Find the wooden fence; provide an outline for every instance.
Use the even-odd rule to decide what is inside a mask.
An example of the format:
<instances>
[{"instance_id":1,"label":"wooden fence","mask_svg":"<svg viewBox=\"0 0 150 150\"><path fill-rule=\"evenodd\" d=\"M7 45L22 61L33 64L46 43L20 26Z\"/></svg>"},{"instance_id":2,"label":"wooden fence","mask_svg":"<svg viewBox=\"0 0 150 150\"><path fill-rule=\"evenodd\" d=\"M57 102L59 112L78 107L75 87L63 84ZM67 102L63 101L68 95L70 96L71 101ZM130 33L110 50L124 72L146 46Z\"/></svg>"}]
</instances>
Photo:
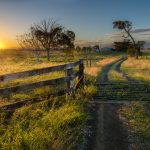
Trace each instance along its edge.
<instances>
[{"instance_id":1,"label":"wooden fence","mask_svg":"<svg viewBox=\"0 0 150 150\"><path fill-rule=\"evenodd\" d=\"M21 85L10 87L4 88L0 88L0 94L1 96L11 94L11 93L22 92L26 90L27 89L31 91L32 90L36 88L38 88L51 85L56 85L62 83L67 83L67 89L65 89L68 93L72 93L75 90L81 85L83 85L84 79L84 65L83 60L79 60L79 61L72 63L62 65L51 67L39 69L37 69L29 71L19 72L10 74L0 75L0 83L7 81L15 80L16 79L28 77L35 76L43 74L45 74L53 72L61 71L65 70L66 72L66 76L64 77L54 79L50 80L48 80L32 83ZM77 84L74 84L74 80L77 76L78 77L78 81ZM79 68L78 72L75 72L74 69L77 66L79 66Z\"/></svg>"}]
</instances>

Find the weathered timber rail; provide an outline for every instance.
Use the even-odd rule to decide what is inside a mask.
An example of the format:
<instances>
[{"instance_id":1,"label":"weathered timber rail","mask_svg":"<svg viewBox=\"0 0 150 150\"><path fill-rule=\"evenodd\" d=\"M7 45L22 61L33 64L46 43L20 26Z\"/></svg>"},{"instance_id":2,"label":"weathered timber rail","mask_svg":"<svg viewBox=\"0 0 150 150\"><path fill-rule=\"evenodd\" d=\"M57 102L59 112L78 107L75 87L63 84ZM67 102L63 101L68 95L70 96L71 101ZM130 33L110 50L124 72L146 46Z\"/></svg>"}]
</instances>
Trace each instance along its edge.
<instances>
[{"instance_id":1,"label":"weathered timber rail","mask_svg":"<svg viewBox=\"0 0 150 150\"><path fill-rule=\"evenodd\" d=\"M77 89L79 86L83 84L84 78L84 65L83 60L79 60L79 61L72 63L56 66L45 68L32 70L30 71L19 72L10 74L0 75L0 83L2 82L9 81L21 78L23 78L40 75L43 74L47 74L53 72L62 71L66 71L66 76L64 77L54 79L50 80L48 80L32 83L21 85L4 88L0 88L0 94L1 96L11 94L11 93L22 92L26 90L27 89L31 91L32 90L36 88L38 88L51 85L56 85L62 83L67 83L67 89L64 89L69 93L70 93ZM79 71L77 72L74 71L74 68L77 66L79 66ZM77 76L78 77L78 81L76 85L74 84L74 80Z\"/></svg>"}]
</instances>

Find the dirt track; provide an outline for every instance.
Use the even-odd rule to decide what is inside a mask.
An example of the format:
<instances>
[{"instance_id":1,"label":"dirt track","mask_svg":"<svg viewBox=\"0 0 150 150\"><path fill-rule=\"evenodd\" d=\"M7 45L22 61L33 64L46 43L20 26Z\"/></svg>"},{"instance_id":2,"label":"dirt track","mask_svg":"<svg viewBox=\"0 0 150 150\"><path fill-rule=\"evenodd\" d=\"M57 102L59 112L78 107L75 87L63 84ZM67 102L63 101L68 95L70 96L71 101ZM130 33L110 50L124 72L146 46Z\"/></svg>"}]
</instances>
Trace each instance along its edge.
<instances>
[{"instance_id":1,"label":"dirt track","mask_svg":"<svg viewBox=\"0 0 150 150\"><path fill-rule=\"evenodd\" d=\"M108 103L103 103L101 100L97 99L93 99L92 103L95 108L96 116L94 117L96 121L94 128L95 128L93 138L90 142L90 148L86 148L89 150L131 150L130 142L132 142L129 139L128 131L124 125L123 120L123 119L120 114L119 111L122 107L125 104L123 103L117 103L117 98L116 96L115 100L116 99L113 103L110 103L106 101ZM114 65L115 67L114 69L127 79L129 85L133 83L135 83L136 84L140 82L128 76L128 75L123 73L120 69L121 64L122 64L122 62L127 59L121 60L115 62L103 68L101 78L99 82L108 82L109 84L108 77L108 73L112 66ZM101 86L102 90L104 88L102 84ZM131 91L131 92L135 93L132 91Z\"/></svg>"},{"instance_id":2,"label":"dirt track","mask_svg":"<svg viewBox=\"0 0 150 150\"><path fill-rule=\"evenodd\" d=\"M121 108L121 104L101 104L95 103L97 115L96 118L96 126L94 138L92 142L92 147L91 145L90 150L128 150L128 143L127 136L127 132L123 125L122 120L119 114L119 109ZM108 80L108 73L112 66L121 61L121 62L125 61L121 59L103 68L101 78L99 82L107 82ZM119 63L119 67L120 69L120 65Z\"/></svg>"},{"instance_id":3,"label":"dirt track","mask_svg":"<svg viewBox=\"0 0 150 150\"><path fill-rule=\"evenodd\" d=\"M95 139L97 139L93 141L93 145L92 150L128 150L128 143L127 136L127 132L123 125L122 120L118 112L118 111L121 107L121 105L117 104L99 104L95 107L97 107L97 119L96 134Z\"/></svg>"}]
</instances>

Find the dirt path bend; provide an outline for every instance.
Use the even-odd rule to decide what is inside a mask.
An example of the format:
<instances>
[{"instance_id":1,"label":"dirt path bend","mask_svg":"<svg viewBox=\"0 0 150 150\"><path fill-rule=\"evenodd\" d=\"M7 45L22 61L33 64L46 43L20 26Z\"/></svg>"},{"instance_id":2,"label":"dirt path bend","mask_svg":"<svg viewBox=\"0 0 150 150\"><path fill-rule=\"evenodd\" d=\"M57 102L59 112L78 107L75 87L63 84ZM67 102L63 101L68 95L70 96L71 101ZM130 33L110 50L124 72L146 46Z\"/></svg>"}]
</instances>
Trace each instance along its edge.
<instances>
[{"instance_id":1,"label":"dirt path bend","mask_svg":"<svg viewBox=\"0 0 150 150\"><path fill-rule=\"evenodd\" d=\"M96 82L100 83L103 82L107 82L108 80L108 73L113 65L117 63L118 62L122 61L123 60L124 62L124 58L121 58L103 67L101 72L102 72L100 76L100 79Z\"/></svg>"},{"instance_id":2,"label":"dirt path bend","mask_svg":"<svg viewBox=\"0 0 150 150\"><path fill-rule=\"evenodd\" d=\"M114 69L116 71L122 75L122 76L126 78L129 83L141 83L141 82L133 78L129 77L127 73L126 73L121 70L121 66L124 61L127 60L127 57L125 57L124 60L122 60L116 63Z\"/></svg>"},{"instance_id":3,"label":"dirt path bend","mask_svg":"<svg viewBox=\"0 0 150 150\"><path fill-rule=\"evenodd\" d=\"M121 105L119 104L98 104L97 107L97 118L96 131L95 140L93 140L93 145L91 150L128 150L128 138L126 129L124 128L122 120L119 114L119 110L121 107Z\"/></svg>"}]
</instances>

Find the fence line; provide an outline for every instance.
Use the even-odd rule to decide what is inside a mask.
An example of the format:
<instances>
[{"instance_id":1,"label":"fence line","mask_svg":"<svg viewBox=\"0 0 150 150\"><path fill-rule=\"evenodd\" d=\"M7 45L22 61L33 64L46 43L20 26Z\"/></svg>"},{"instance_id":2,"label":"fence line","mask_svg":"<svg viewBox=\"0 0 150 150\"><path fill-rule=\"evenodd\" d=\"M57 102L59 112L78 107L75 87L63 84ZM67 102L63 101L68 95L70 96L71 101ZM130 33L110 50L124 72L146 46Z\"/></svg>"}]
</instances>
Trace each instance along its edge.
<instances>
[{"instance_id":1,"label":"fence line","mask_svg":"<svg viewBox=\"0 0 150 150\"><path fill-rule=\"evenodd\" d=\"M35 76L52 72L60 71L65 70L66 72L66 77L56 78L57 79L48 80L32 83L21 85L10 87L4 88L0 88L0 95L7 95L13 93L25 91L26 89L31 90L42 87L50 85L55 85L61 83L67 83L67 89L66 89L68 93L70 93L77 89L80 85L83 85L84 80L84 65L83 60L81 60L76 62L62 65L51 67L39 69L32 70L28 71L13 73L12 74L0 75L0 82L8 81L17 79L22 78L28 77ZM75 73L73 68L77 66L79 66L79 71ZM78 78L78 82L76 86L74 84L74 80L77 76Z\"/></svg>"},{"instance_id":2,"label":"fence line","mask_svg":"<svg viewBox=\"0 0 150 150\"><path fill-rule=\"evenodd\" d=\"M81 60L76 62L68 64L67 64L56 66L44 68L38 69L27 71L20 72L8 74L2 75L0 75L0 82L8 81L17 79L21 78L34 76L48 73L53 72L64 70L68 67L68 66L73 68L74 67L80 64L80 62L81 64L83 60Z\"/></svg>"}]
</instances>

